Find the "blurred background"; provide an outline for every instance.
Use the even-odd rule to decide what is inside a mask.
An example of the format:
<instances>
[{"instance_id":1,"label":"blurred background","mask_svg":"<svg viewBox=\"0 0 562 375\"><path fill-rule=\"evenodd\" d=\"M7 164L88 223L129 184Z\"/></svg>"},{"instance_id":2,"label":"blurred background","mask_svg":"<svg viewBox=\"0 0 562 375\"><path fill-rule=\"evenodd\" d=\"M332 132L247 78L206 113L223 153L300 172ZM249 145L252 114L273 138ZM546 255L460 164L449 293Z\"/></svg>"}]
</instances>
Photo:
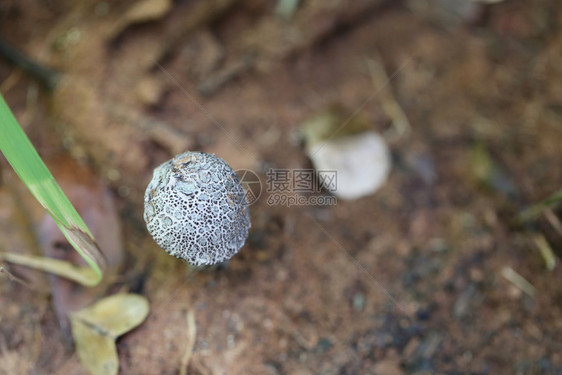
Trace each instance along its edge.
<instances>
[{"instance_id":1,"label":"blurred background","mask_svg":"<svg viewBox=\"0 0 562 375\"><path fill-rule=\"evenodd\" d=\"M149 299L152 311L144 324L116 341L122 374L317 374L562 374L562 277L558 260L562 252L562 213L555 195L562 187L562 2L549 0L350 0L151 0L129 1L0 1L0 90L34 145L88 224L110 261L110 277L101 287L86 289L35 271L0 262L0 374L86 374L71 346L67 314L105 295L120 292L140 293ZM142 216L143 195L155 167L186 149L217 154L234 168L254 171L261 182L261 195L251 207L252 227L246 245L226 266L197 272L160 249L147 234ZM0 250L75 260L56 227L45 222L45 215L2 157L0 161ZM350 196L316 184L312 191L289 193L308 198L295 205L272 199L271 170L312 170L321 166L338 168L340 185L362 193ZM188 336L187 312L193 313L197 335ZM333 196L337 204L321 204Z\"/></svg>"}]
</instances>

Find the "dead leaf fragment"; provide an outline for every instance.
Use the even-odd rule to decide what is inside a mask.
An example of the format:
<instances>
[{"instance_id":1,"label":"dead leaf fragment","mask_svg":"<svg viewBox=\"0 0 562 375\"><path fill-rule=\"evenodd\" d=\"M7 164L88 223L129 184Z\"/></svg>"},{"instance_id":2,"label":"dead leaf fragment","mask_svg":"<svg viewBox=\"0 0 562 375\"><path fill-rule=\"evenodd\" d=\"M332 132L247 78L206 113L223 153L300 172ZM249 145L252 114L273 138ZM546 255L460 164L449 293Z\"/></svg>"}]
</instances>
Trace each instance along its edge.
<instances>
[{"instance_id":1,"label":"dead leaf fragment","mask_svg":"<svg viewBox=\"0 0 562 375\"><path fill-rule=\"evenodd\" d=\"M147 317L149 310L149 306L148 301L144 297L134 294L117 294L105 298L86 308L72 314L72 320L78 320L92 327L94 327L108 336L114 339L139 325Z\"/></svg>"},{"instance_id":2,"label":"dead leaf fragment","mask_svg":"<svg viewBox=\"0 0 562 375\"><path fill-rule=\"evenodd\" d=\"M105 374L110 375L117 374L119 366L116 347L114 339L94 330L89 326L79 321L72 319L72 331L76 345L76 350L81 362L92 375Z\"/></svg>"},{"instance_id":3,"label":"dead leaf fragment","mask_svg":"<svg viewBox=\"0 0 562 375\"><path fill-rule=\"evenodd\" d=\"M105 298L88 307L70 315L73 336L76 346L77 353L82 363L92 375L117 374L119 366L115 341L119 336L131 330L141 324L146 318L149 312L149 303L143 296L132 294L117 294Z\"/></svg>"}]
</instances>

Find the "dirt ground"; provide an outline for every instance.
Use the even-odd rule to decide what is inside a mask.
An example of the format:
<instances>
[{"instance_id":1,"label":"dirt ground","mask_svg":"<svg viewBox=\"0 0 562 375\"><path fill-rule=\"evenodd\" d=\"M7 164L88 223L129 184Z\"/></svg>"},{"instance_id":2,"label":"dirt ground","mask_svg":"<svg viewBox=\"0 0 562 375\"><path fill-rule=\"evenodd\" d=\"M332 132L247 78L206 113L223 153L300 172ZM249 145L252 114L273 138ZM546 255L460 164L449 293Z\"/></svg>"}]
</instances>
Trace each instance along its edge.
<instances>
[{"instance_id":1,"label":"dirt ground","mask_svg":"<svg viewBox=\"0 0 562 375\"><path fill-rule=\"evenodd\" d=\"M101 216L92 218L99 241L124 250L124 260L115 265L115 278L93 292L75 286L62 290L44 275L5 264L0 283L0 374L86 374L59 323L60 314L75 307L60 294L69 292L78 306L110 293L129 291L146 296L152 309L144 324L117 340L121 374L179 374L189 342L186 312L194 312L197 338L188 365L188 374L562 374L562 276L559 263L550 271L536 244L538 237L546 241L558 259L562 254L559 208L521 225L515 220L521 211L562 188L562 2L547 0L507 0L494 4L457 1L303 0L288 21L275 14L275 3L266 0L148 1L145 14L133 13L134 1L107 2L54 0L43 2L27 0L0 2L0 38L58 74L57 83L48 91L37 77L0 58L0 90L54 174L69 189L82 213L100 208ZM329 206L287 206L267 204L267 190L251 208L252 226L246 246L225 267L196 271L159 249L147 233L142 218L142 196L155 166L186 149L215 153L234 167L254 170L265 185L267 169L311 169L297 130L308 117L336 103L352 113L361 106L374 131L385 132L392 124L381 103L381 89L394 95L412 128L398 139L389 141L394 165L388 182L374 195ZM2 158L0 188L0 251L40 253L45 234L38 230L43 214ZM384 89L370 81L368 59L381 61L391 79ZM115 203L101 207L103 187L108 186ZM531 283L531 290L508 276L516 273ZM116 208L120 230L106 220Z\"/></svg>"}]
</instances>

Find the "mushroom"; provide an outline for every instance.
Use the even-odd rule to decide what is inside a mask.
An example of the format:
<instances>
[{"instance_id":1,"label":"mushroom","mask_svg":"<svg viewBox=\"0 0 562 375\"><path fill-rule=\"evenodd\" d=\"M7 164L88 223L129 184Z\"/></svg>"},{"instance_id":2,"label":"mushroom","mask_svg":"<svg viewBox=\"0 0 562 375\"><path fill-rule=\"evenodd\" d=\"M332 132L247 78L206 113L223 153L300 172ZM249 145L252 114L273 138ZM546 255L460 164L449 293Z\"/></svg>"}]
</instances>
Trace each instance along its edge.
<instances>
[{"instance_id":1,"label":"mushroom","mask_svg":"<svg viewBox=\"0 0 562 375\"><path fill-rule=\"evenodd\" d=\"M164 163L154 170L153 177L146 190L144 200L144 218L149 232L157 244L169 254L186 261L194 266L206 266L213 265L229 260L243 247L251 225L246 193L233 169L222 159L214 155L200 152L185 152Z\"/></svg>"}]
</instances>

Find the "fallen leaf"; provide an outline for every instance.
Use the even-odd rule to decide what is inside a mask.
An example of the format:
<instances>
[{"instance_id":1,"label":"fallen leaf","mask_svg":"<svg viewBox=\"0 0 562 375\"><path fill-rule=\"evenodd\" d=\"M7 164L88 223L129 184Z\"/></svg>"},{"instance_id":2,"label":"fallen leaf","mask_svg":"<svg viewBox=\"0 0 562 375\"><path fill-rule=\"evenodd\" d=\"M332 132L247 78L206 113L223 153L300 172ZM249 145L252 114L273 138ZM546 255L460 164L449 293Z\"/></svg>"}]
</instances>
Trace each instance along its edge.
<instances>
[{"instance_id":1,"label":"fallen leaf","mask_svg":"<svg viewBox=\"0 0 562 375\"><path fill-rule=\"evenodd\" d=\"M96 328L108 336L115 338L127 332L140 324L146 317L149 311L148 301L144 297L134 294L117 294L105 298L86 308L71 314L71 320L77 320Z\"/></svg>"},{"instance_id":2,"label":"fallen leaf","mask_svg":"<svg viewBox=\"0 0 562 375\"><path fill-rule=\"evenodd\" d=\"M72 331L76 346L76 351L82 363L90 373L94 375L101 374L109 375L118 373L119 364L118 360L117 351L114 339L98 332L80 321L71 320L72 324Z\"/></svg>"},{"instance_id":3,"label":"fallen leaf","mask_svg":"<svg viewBox=\"0 0 562 375\"><path fill-rule=\"evenodd\" d=\"M105 298L88 307L73 313L70 316L72 331L77 353L81 361L90 373L94 375L100 375L117 374L119 366L115 341L119 336L131 330L141 324L146 318L149 312L149 305L147 299L139 295L131 294L117 294Z\"/></svg>"}]
</instances>

